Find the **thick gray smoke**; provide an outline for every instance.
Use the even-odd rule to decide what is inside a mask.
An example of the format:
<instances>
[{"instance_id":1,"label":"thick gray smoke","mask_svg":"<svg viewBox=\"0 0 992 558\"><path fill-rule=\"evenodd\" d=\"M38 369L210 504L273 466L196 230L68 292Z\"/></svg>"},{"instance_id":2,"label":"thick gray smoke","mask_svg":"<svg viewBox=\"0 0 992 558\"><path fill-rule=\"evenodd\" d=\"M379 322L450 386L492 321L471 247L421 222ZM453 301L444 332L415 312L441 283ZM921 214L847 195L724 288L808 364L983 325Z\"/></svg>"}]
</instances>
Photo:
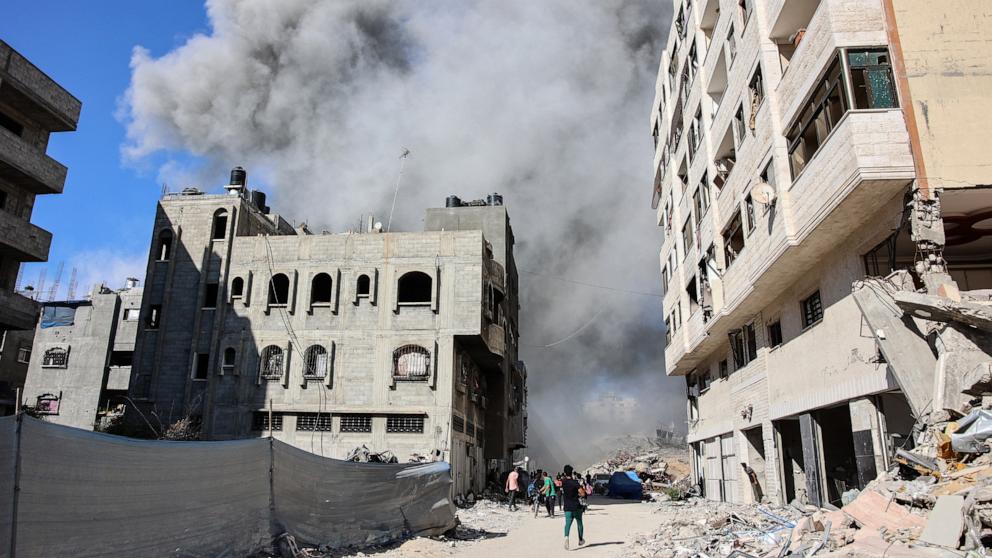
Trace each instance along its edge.
<instances>
[{"instance_id":1,"label":"thick gray smoke","mask_svg":"<svg viewBox=\"0 0 992 558\"><path fill-rule=\"evenodd\" d=\"M418 230L424 208L440 205L449 193L473 200L493 191L503 193L515 229L522 290L522 354L530 372L530 443L544 462L587 459L598 436L627 432L646 433L683 416L682 387L664 377L661 299L586 286L575 282L659 294L658 252L661 237L649 205L652 149L648 123L656 70L670 15L668 3L655 0L533 0L400 2L361 0L207 0L211 33L195 36L159 59L136 47L125 107L129 141L123 151L129 160L166 160L160 172L170 185L190 177L215 185L235 163L248 167L254 184L264 183L278 212L317 227L343 231L355 225L363 212L387 220L402 148L410 148L392 230ZM195 155L200 166L188 167L186 152ZM550 348L541 348L581 330L577 335ZM616 399L590 403L612 392Z\"/></svg>"}]
</instances>

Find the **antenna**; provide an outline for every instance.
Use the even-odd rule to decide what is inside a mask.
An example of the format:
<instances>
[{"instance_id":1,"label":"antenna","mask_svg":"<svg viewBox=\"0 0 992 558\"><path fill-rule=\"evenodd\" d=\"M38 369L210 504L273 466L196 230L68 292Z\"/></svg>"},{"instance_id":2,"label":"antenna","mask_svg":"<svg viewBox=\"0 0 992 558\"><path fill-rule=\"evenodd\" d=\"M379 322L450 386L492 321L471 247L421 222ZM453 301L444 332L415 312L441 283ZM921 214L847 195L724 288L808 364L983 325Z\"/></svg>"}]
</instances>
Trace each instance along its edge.
<instances>
[{"instance_id":1,"label":"antenna","mask_svg":"<svg viewBox=\"0 0 992 558\"><path fill-rule=\"evenodd\" d=\"M48 294L47 300L51 301L55 299L59 288L64 268L64 260L60 261L58 266L55 279L50 290Z\"/></svg>"},{"instance_id":2,"label":"antenna","mask_svg":"<svg viewBox=\"0 0 992 558\"><path fill-rule=\"evenodd\" d=\"M399 158L401 161L396 183L394 190L394 195L388 221L387 220L386 232L390 231L393 214L395 207L396 200L404 169L406 160L411 153L409 149L403 147L402 152Z\"/></svg>"},{"instance_id":3,"label":"antenna","mask_svg":"<svg viewBox=\"0 0 992 558\"><path fill-rule=\"evenodd\" d=\"M76 295L77 281L77 268L73 267L71 272L67 295L67 300L75 300Z\"/></svg>"}]
</instances>

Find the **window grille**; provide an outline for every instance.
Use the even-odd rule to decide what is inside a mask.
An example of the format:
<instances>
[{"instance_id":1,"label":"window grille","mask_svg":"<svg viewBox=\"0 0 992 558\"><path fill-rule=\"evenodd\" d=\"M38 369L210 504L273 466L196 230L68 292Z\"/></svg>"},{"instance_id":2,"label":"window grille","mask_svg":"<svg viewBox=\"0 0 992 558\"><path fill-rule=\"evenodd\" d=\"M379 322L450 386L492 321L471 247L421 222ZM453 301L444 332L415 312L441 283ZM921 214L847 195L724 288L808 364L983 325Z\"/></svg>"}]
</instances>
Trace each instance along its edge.
<instances>
[{"instance_id":1,"label":"window grille","mask_svg":"<svg viewBox=\"0 0 992 558\"><path fill-rule=\"evenodd\" d=\"M431 356L428 350L422 347L414 345L406 345L394 351L393 358L393 375L395 379L402 380L426 380L430 372Z\"/></svg>"},{"instance_id":2,"label":"window grille","mask_svg":"<svg viewBox=\"0 0 992 558\"><path fill-rule=\"evenodd\" d=\"M66 368L68 359L68 349L61 347L54 347L46 350L43 356L43 360L42 367L51 368Z\"/></svg>"},{"instance_id":3,"label":"window grille","mask_svg":"<svg viewBox=\"0 0 992 558\"><path fill-rule=\"evenodd\" d=\"M308 378L326 378L329 368L329 355L327 351L323 346L317 345L313 345L306 350L304 357L304 376Z\"/></svg>"},{"instance_id":4,"label":"window grille","mask_svg":"<svg viewBox=\"0 0 992 558\"><path fill-rule=\"evenodd\" d=\"M823 309L819 291L817 291L801 302L803 321L803 328L809 327L823 319Z\"/></svg>"},{"instance_id":5,"label":"window grille","mask_svg":"<svg viewBox=\"0 0 992 558\"><path fill-rule=\"evenodd\" d=\"M59 414L60 402L61 397L50 394L44 394L37 397L36 402L36 411L40 414L46 414L57 415Z\"/></svg>"},{"instance_id":6,"label":"window grille","mask_svg":"<svg viewBox=\"0 0 992 558\"><path fill-rule=\"evenodd\" d=\"M331 415L324 413L305 413L297 415L296 431L331 431Z\"/></svg>"},{"instance_id":7,"label":"window grille","mask_svg":"<svg viewBox=\"0 0 992 558\"><path fill-rule=\"evenodd\" d=\"M453 416L452 424L454 431L461 433L465 433L465 421L463 417L456 415Z\"/></svg>"},{"instance_id":8,"label":"window grille","mask_svg":"<svg viewBox=\"0 0 992 558\"><path fill-rule=\"evenodd\" d=\"M372 417L369 415L342 415L340 418L340 432L361 433L368 433L372 431Z\"/></svg>"},{"instance_id":9,"label":"window grille","mask_svg":"<svg viewBox=\"0 0 992 558\"><path fill-rule=\"evenodd\" d=\"M415 416L395 415L387 417L387 433L423 433L424 429L424 416Z\"/></svg>"},{"instance_id":10,"label":"window grille","mask_svg":"<svg viewBox=\"0 0 992 558\"><path fill-rule=\"evenodd\" d=\"M470 419L469 418L467 425L466 431L465 433L470 437L474 436L476 427L474 422Z\"/></svg>"},{"instance_id":11,"label":"window grille","mask_svg":"<svg viewBox=\"0 0 992 558\"><path fill-rule=\"evenodd\" d=\"M282 348L274 345L269 345L263 351L260 361L260 374L263 379L272 380L277 380L282 379L284 362L284 353Z\"/></svg>"},{"instance_id":12,"label":"window grille","mask_svg":"<svg viewBox=\"0 0 992 558\"><path fill-rule=\"evenodd\" d=\"M253 415L253 424L252 429L255 431L266 431L270 430L269 425L269 413L266 411L256 411ZM283 424L283 413L272 413L272 431L281 431Z\"/></svg>"}]
</instances>

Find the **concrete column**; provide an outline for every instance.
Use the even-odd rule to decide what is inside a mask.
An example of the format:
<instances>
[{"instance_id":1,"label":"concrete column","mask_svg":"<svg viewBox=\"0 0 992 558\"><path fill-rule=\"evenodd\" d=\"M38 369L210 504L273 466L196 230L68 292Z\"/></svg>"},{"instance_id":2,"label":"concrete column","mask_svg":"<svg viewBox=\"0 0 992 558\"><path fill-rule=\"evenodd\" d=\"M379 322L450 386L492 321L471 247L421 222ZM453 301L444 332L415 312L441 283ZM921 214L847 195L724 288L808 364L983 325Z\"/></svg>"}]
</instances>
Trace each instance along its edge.
<instances>
[{"instance_id":1,"label":"concrete column","mask_svg":"<svg viewBox=\"0 0 992 558\"><path fill-rule=\"evenodd\" d=\"M818 507L822 507L824 502L821 489L822 481L820 451L816 419L809 413L802 413L800 417L800 427L807 492L809 503Z\"/></svg>"},{"instance_id":2,"label":"concrete column","mask_svg":"<svg viewBox=\"0 0 992 558\"><path fill-rule=\"evenodd\" d=\"M884 469L884 460L881 449L883 447L877 409L872 398L864 397L849 401L855 457L857 466L859 488L862 489L877 476L877 472Z\"/></svg>"}]
</instances>

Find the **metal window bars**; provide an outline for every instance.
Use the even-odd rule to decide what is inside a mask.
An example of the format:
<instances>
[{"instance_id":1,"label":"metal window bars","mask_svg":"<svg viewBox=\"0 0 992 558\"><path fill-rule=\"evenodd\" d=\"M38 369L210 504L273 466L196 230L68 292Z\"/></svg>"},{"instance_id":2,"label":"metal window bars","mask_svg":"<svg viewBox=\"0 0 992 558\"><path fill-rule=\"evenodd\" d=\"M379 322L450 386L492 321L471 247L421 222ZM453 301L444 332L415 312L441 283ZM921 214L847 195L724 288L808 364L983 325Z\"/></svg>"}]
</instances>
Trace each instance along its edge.
<instances>
[{"instance_id":1,"label":"metal window bars","mask_svg":"<svg viewBox=\"0 0 992 558\"><path fill-rule=\"evenodd\" d=\"M424 416L419 416L396 415L387 417L387 433L424 433Z\"/></svg>"},{"instance_id":2,"label":"metal window bars","mask_svg":"<svg viewBox=\"0 0 992 558\"><path fill-rule=\"evenodd\" d=\"M326 378L329 368L329 355L326 349L320 345L312 345L306 351L304 355L304 369L303 373L305 378L320 379Z\"/></svg>"},{"instance_id":3,"label":"metal window bars","mask_svg":"<svg viewBox=\"0 0 992 558\"><path fill-rule=\"evenodd\" d=\"M329 432L332 428L332 419L330 414L324 413L302 413L297 416L296 431L314 431Z\"/></svg>"},{"instance_id":4,"label":"metal window bars","mask_svg":"<svg viewBox=\"0 0 992 558\"><path fill-rule=\"evenodd\" d=\"M423 380L427 380L430 374L431 356L429 351L422 347L415 345L406 345L394 351L393 358L393 377L398 380L410 380L414 381Z\"/></svg>"},{"instance_id":5,"label":"metal window bars","mask_svg":"<svg viewBox=\"0 0 992 558\"><path fill-rule=\"evenodd\" d=\"M278 380L282 378L285 359L283 348L273 345L269 345L264 349L260 359L260 375L262 379L271 380Z\"/></svg>"},{"instance_id":6,"label":"metal window bars","mask_svg":"<svg viewBox=\"0 0 992 558\"><path fill-rule=\"evenodd\" d=\"M362 433L368 433L372 431L372 417L369 415L342 415L340 418L339 432Z\"/></svg>"}]
</instances>

